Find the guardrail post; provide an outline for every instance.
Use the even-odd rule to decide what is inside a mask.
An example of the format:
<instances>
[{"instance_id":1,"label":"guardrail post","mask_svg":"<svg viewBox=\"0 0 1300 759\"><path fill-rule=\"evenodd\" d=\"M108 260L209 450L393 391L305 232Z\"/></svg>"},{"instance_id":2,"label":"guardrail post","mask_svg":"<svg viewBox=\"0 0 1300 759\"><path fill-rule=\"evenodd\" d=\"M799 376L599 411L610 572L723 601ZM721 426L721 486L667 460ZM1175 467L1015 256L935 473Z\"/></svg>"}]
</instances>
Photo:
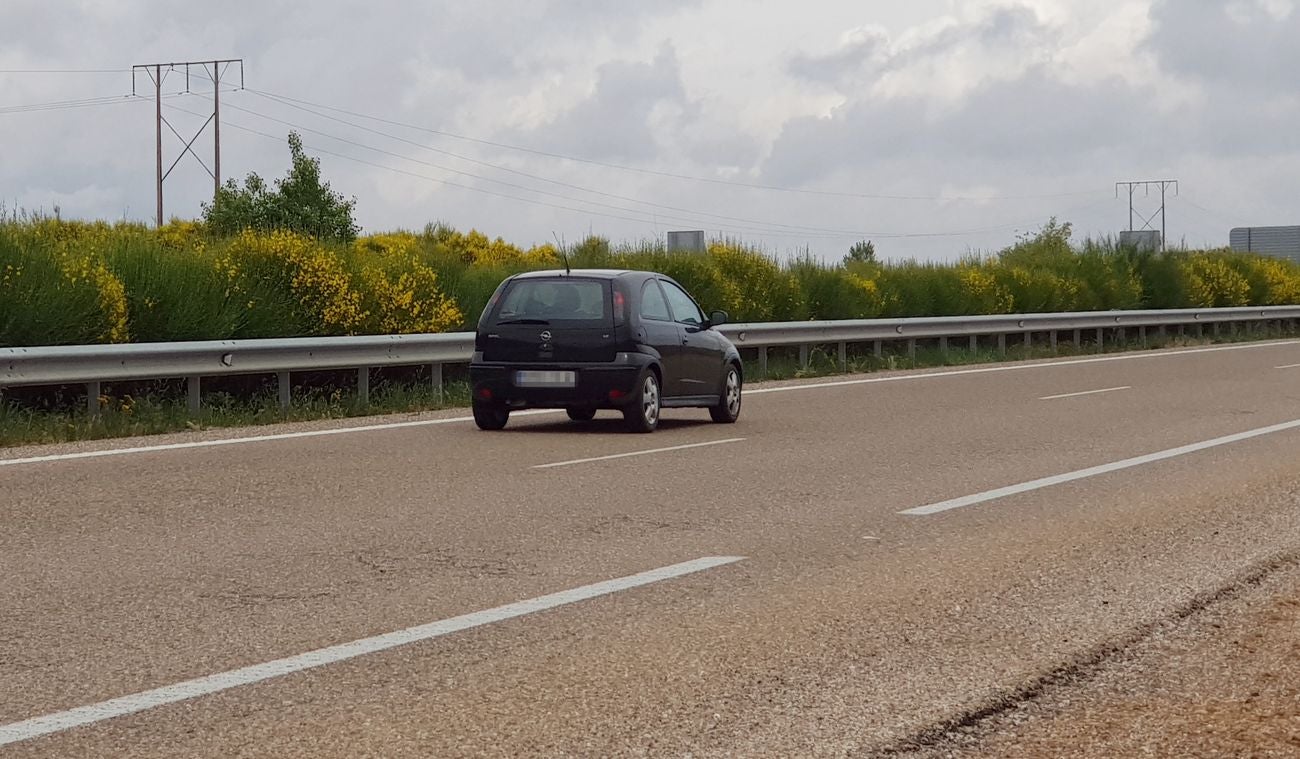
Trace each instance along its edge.
<instances>
[{"instance_id":1,"label":"guardrail post","mask_svg":"<svg viewBox=\"0 0 1300 759\"><path fill-rule=\"evenodd\" d=\"M1032 331L1025 331L1023 334L1023 350L1026 356L1028 356L1032 349Z\"/></svg>"},{"instance_id":2,"label":"guardrail post","mask_svg":"<svg viewBox=\"0 0 1300 759\"><path fill-rule=\"evenodd\" d=\"M917 347L917 342L916 338L908 338L908 349L909 359L915 363Z\"/></svg>"},{"instance_id":3,"label":"guardrail post","mask_svg":"<svg viewBox=\"0 0 1300 759\"><path fill-rule=\"evenodd\" d=\"M969 352L973 354L977 352L978 348L978 340L976 335L971 335L969 338Z\"/></svg>"},{"instance_id":4,"label":"guardrail post","mask_svg":"<svg viewBox=\"0 0 1300 759\"><path fill-rule=\"evenodd\" d=\"M1001 355L1005 356L1007 351L1007 342L1005 333L999 333L998 336L998 349Z\"/></svg>"},{"instance_id":5,"label":"guardrail post","mask_svg":"<svg viewBox=\"0 0 1300 759\"><path fill-rule=\"evenodd\" d=\"M358 389L357 391L359 403L364 406L369 405L370 395L370 371L369 367L362 367L358 369Z\"/></svg>"},{"instance_id":6,"label":"guardrail post","mask_svg":"<svg viewBox=\"0 0 1300 759\"><path fill-rule=\"evenodd\" d=\"M1203 336L1203 325L1198 321L1195 325L1195 337L1200 340Z\"/></svg>"},{"instance_id":7,"label":"guardrail post","mask_svg":"<svg viewBox=\"0 0 1300 759\"><path fill-rule=\"evenodd\" d=\"M761 376L766 377L768 370L768 348L765 346L761 346L757 348L758 354L759 371Z\"/></svg>"},{"instance_id":8,"label":"guardrail post","mask_svg":"<svg viewBox=\"0 0 1300 759\"><path fill-rule=\"evenodd\" d=\"M1056 330L1051 330L1049 334L1050 336L1050 347L1053 352L1057 351L1058 345L1058 334Z\"/></svg>"},{"instance_id":9,"label":"guardrail post","mask_svg":"<svg viewBox=\"0 0 1300 759\"><path fill-rule=\"evenodd\" d=\"M101 384L98 380L86 383L87 399L87 413L91 418L100 416L100 408L99 399L101 395Z\"/></svg>"},{"instance_id":10,"label":"guardrail post","mask_svg":"<svg viewBox=\"0 0 1300 759\"><path fill-rule=\"evenodd\" d=\"M1104 349L1104 328L1099 327L1096 331L1096 343L1100 352Z\"/></svg>"},{"instance_id":11,"label":"guardrail post","mask_svg":"<svg viewBox=\"0 0 1300 759\"><path fill-rule=\"evenodd\" d=\"M873 343L873 354L876 359L881 359L883 355L883 342L880 340L874 340Z\"/></svg>"},{"instance_id":12,"label":"guardrail post","mask_svg":"<svg viewBox=\"0 0 1300 759\"><path fill-rule=\"evenodd\" d=\"M1082 329L1075 329L1073 332L1073 344L1076 349L1080 348L1081 344L1082 334Z\"/></svg>"},{"instance_id":13,"label":"guardrail post","mask_svg":"<svg viewBox=\"0 0 1300 759\"><path fill-rule=\"evenodd\" d=\"M809 367L810 355L809 347L806 343L799 346L799 361L801 368L806 369Z\"/></svg>"},{"instance_id":14,"label":"guardrail post","mask_svg":"<svg viewBox=\"0 0 1300 759\"><path fill-rule=\"evenodd\" d=\"M1212 335L1217 338L1220 334L1220 323L1216 321L1212 325Z\"/></svg>"},{"instance_id":15,"label":"guardrail post","mask_svg":"<svg viewBox=\"0 0 1300 759\"><path fill-rule=\"evenodd\" d=\"M279 407L281 411L287 411L290 407L291 397L290 372L287 371L277 372L277 384Z\"/></svg>"},{"instance_id":16,"label":"guardrail post","mask_svg":"<svg viewBox=\"0 0 1300 759\"><path fill-rule=\"evenodd\" d=\"M939 340L940 350L942 355L947 358L949 351L948 341L948 337L942 335Z\"/></svg>"},{"instance_id":17,"label":"guardrail post","mask_svg":"<svg viewBox=\"0 0 1300 759\"><path fill-rule=\"evenodd\" d=\"M1125 343L1127 339L1127 332L1125 327L1119 327L1117 330L1116 342L1121 345Z\"/></svg>"},{"instance_id":18,"label":"guardrail post","mask_svg":"<svg viewBox=\"0 0 1300 759\"><path fill-rule=\"evenodd\" d=\"M436 402L441 404L444 399L443 365L440 363L433 363L431 367L432 384Z\"/></svg>"},{"instance_id":19,"label":"guardrail post","mask_svg":"<svg viewBox=\"0 0 1300 759\"><path fill-rule=\"evenodd\" d=\"M1167 336L1166 325L1162 324L1158 326L1158 337L1163 341Z\"/></svg>"},{"instance_id":20,"label":"guardrail post","mask_svg":"<svg viewBox=\"0 0 1300 759\"><path fill-rule=\"evenodd\" d=\"M187 379L187 401L188 413L192 416L198 416L201 411L201 378L198 376L192 376Z\"/></svg>"},{"instance_id":21,"label":"guardrail post","mask_svg":"<svg viewBox=\"0 0 1300 759\"><path fill-rule=\"evenodd\" d=\"M839 368L841 372L847 371L847 342L841 341L838 345L838 356Z\"/></svg>"},{"instance_id":22,"label":"guardrail post","mask_svg":"<svg viewBox=\"0 0 1300 759\"><path fill-rule=\"evenodd\" d=\"M1142 346L1146 346L1147 342L1147 329L1145 325L1139 326L1139 340Z\"/></svg>"}]
</instances>

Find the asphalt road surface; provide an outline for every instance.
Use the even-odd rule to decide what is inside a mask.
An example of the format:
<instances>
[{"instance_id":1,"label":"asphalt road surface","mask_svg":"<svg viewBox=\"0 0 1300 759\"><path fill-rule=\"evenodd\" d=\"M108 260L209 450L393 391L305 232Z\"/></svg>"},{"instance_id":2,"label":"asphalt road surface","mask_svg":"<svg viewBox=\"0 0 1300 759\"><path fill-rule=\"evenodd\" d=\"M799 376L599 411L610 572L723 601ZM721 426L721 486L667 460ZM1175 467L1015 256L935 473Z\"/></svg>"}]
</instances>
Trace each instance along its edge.
<instances>
[{"instance_id":1,"label":"asphalt road surface","mask_svg":"<svg viewBox=\"0 0 1300 759\"><path fill-rule=\"evenodd\" d=\"M626 435L613 415L580 426L553 412L514 417L504 433L482 433L458 414L223 432L0 452L0 757L137 756L877 756L936 750L950 734L1032 699L1038 687L1132 645L1163 620L1192 614L1225 591L1293 561L1300 550L1300 342L1291 341L751 386L739 424L715 425L699 411L670 411L655 435Z\"/></svg>"}]
</instances>

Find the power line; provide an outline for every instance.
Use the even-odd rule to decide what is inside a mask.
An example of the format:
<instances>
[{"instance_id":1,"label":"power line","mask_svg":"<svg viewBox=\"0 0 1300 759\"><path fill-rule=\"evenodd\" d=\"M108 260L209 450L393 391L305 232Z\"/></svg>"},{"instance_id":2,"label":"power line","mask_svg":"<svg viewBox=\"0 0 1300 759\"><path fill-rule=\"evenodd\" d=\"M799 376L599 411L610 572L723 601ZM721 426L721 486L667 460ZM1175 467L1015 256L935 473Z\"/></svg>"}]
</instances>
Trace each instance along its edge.
<instances>
[{"instance_id":1,"label":"power line","mask_svg":"<svg viewBox=\"0 0 1300 759\"><path fill-rule=\"evenodd\" d=\"M571 202L583 203L624 213L635 213L650 215L647 211L542 190L519 184L487 177L375 147L238 106L227 105L232 108L260 118L386 156L509 188ZM873 234L855 231L808 228L798 233L804 236L825 236L846 237L869 236ZM691 224L708 224L715 227L720 226L714 221L702 220L698 217L712 215L684 210L691 217L663 215L665 218ZM765 234L779 234L780 230L723 225L739 231L754 232ZM740 220L745 222L767 226L764 221Z\"/></svg>"},{"instance_id":2,"label":"power line","mask_svg":"<svg viewBox=\"0 0 1300 759\"><path fill-rule=\"evenodd\" d=\"M108 74L127 73L131 69L0 69L0 74L31 74L35 75L46 74Z\"/></svg>"},{"instance_id":3,"label":"power line","mask_svg":"<svg viewBox=\"0 0 1300 759\"><path fill-rule=\"evenodd\" d=\"M464 141L556 159L673 179L769 191L821 196L879 200L932 201L974 201L1051 199L1101 194L1101 190L1093 190L1046 194L988 196L939 196L873 194L791 187L744 182L676 173L612 163L477 138L376 116L249 88L252 93L383 123Z\"/></svg>"},{"instance_id":4,"label":"power line","mask_svg":"<svg viewBox=\"0 0 1300 759\"><path fill-rule=\"evenodd\" d=\"M326 114L267 95L249 89L255 95L310 114L429 151L461 160L477 165L513 174L534 180L614 199L640 204L655 208L686 213L715 219L783 228L797 231L834 232L838 234L855 235L860 234L850 230L836 230L798 225L793 225L711 213L653 202L630 196L626 196L545 177L434 147ZM240 109L258 116L262 114L246 109Z\"/></svg>"},{"instance_id":5,"label":"power line","mask_svg":"<svg viewBox=\"0 0 1300 759\"><path fill-rule=\"evenodd\" d=\"M304 144L304 148L318 154L331 156L355 163L460 189L523 203L594 216L650 225L655 223L654 219L639 218L569 206L528 198L521 197L456 182L374 162ZM929 238L958 237L972 234L1024 227L1043 222L1043 217L1026 222L1004 224L976 229L926 233L873 233L866 235L878 239ZM832 239L848 239L863 236L858 234L849 235L771 232L749 229L742 229L738 231L763 235L796 238L818 237ZM264 137L280 143L285 142L285 138L239 124L226 121L227 126ZM200 117L202 114L169 104L169 109ZM1093 203L1073 211L1095 208L1100 203ZM341 141L358 146L367 147L347 140ZM633 210L629 212L643 214L647 212ZM577 200L582 203L592 203L592 201ZM404 156L388 153L399 158ZM522 188L532 192L539 191Z\"/></svg>"},{"instance_id":6,"label":"power line","mask_svg":"<svg viewBox=\"0 0 1300 759\"><path fill-rule=\"evenodd\" d=\"M129 92L121 95L96 97L14 105L10 106L0 106L0 114L37 112L109 105L131 101L133 97Z\"/></svg>"}]
</instances>

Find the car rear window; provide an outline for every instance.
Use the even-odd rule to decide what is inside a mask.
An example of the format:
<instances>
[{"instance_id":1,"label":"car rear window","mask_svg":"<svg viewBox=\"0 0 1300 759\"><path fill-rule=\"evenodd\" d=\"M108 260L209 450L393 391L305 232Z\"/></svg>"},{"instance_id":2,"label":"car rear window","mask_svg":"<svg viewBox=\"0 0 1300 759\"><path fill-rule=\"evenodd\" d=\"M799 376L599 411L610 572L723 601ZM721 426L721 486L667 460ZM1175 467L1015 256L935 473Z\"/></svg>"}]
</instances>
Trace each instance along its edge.
<instances>
[{"instance_id":1,"label":"car rear window","mask_svg":"<svg viewBox=\"0 0 1300 759\"><path fill-rule=\"evenodd\" d=\"M606 323L610 320L606 294L608 285L604 281L563 278L549 279L521 279L512 283L503 296L495 323L502 324L513 321L556 323L560 322L597 322Z\"/></svg>"}]
</instances>

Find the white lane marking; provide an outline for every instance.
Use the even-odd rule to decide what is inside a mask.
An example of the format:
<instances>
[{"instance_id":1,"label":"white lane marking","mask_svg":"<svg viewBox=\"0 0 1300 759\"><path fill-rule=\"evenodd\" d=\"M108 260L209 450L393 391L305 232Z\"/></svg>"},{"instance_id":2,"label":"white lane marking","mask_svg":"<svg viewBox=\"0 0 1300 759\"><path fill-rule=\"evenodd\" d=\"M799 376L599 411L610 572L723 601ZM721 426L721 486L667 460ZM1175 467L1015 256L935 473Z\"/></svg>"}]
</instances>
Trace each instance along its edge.
<instances>
[{"instance_id":1,"label":"white lane marking","mask_svg":"<svg viewBox=\"0 0 1300 759\"><path fill-rule=\"evenodd\" d=\"M27 464L96 458L110 456L244 444L394 429L459 423L473 421L471 416L378 424L289 433L282 433L170 444L151 445L9 459L0 458L0 467ZM1300 344L1300 340L1292 340L1150 353L1128 354L1059 361L1009 365L917 374L909 374L793 385L771 388L746 389L746 395L786 392L889 382L907 381L1010 371L1020 371L1101 362L1159 358L1220 351L1256 349ZM557 413L551 409L513 412L512 416Z\"/></svg>"},{"instance_id":2,"label":"white lane marking","mask_svg":"<svg viewBox=\"0 0 1300 759\"><path fill-rule=\"evenodd\" d=\"M701 558L632 575L605 581L388 633L344 643L293 656L182 682L93 704L0 726L0 746L27 740L173 703L179 702L421 641L671 579L742 561L745 557L719 556Z\"/></svg>"},{"instance_id":3,"label":"white lane marking","mask_svg":"<svg viewBox=\"0 0 1300 759\"><path fill-rule=\"evenodd\" d=\"M1064 399L1099 394L1128 390L1132 389L1131 386L1116 387L1085 391L1056 395L1040 397L1039 400L1051 400Z\"/></svg>"},{"instance_id":4,"label":"white lane marking","mask_svg":"<svg viewBox=\"0 0 1300 759\"><path fill-rule=\"evenodd\" d=\"M603 456L536 465L531 468L535 469L545 469L631 457L719 445L740 442L746 438L733 438L727 439L652 449L615 454Z\"/></svg>"},{"instance_id":5,"label":"white lane marking","mask_svg":"<svg viewBox=\"0 0 1300 759\"><path fill-rule=\"evenodd\" d=\"M1199 442L1071 472L1060 474L936 503L904 510L900 514L918 516L931 515L1073 481L1109 473L1189 454L1258 437L1300 428L1300 420L1291 421Z\"/></svg>"},{"instance_id":6,"label":"white lane marking","mask_svg":"<svg viewBox=\"0 0 1300 759\"><path fill-rule=\"evenodd\" d=\"M1290 364L1292 365L1287 365L1275 367L1275 368L1280 370L1285 369L1289 369L1300 368L1300 364Z\"/></svg>"},{"instance_id":7,"label":"white lane marking","mask_svg":"<svg viewBox=\"0 0 1300 759\"><path fill-rule=\"evenodd\" d=\"M108 456L199 448L336 435L361 432L441 425L474 421L472 416L388 423L307 431L167 444L162 444L99 450L9 459L0 459L0 466L6 466L103 457ZM521 416L559 413L558 410L542 409L514 412L511 416Z\"/></svg>"},{"instance_id":8,"label":"white lane marking","mask_svg":"<svg viewBox=\"0 0 1300 759\"><path fill-rule=\"evenodd\" d=\"M1064 367L1087 364L1118 361L1153 359L1213 352L1255 349L1281 346L1300 345L1300 340L1213 347L1150 353L1129 353L1080 359L1003 365L998 366L915 374L905 374L847 380L842 380L746 390L748 395L870 384L993 373Z\"/></svg>"}]
</instances>

